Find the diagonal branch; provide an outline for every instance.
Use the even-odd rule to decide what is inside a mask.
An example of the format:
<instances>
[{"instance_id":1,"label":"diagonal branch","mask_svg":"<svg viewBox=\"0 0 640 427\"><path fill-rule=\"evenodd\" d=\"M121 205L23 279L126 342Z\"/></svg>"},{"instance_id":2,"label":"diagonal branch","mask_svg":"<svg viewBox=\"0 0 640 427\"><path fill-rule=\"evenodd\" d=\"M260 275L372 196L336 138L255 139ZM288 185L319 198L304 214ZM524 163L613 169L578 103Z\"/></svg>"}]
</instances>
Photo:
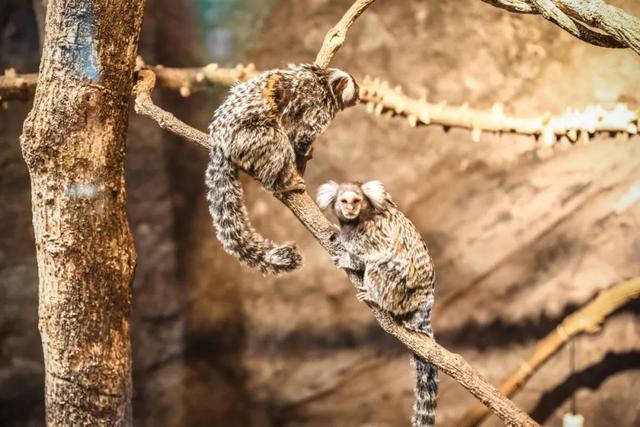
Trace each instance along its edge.
<instances>
[{"instance_id":1,"label":"diagonal branch","mask_svg":"<svg viewBox=\"0 0 640 427\"><path fill-rule=\"evenodd\" d=\"M640 19L627 13L623 10L614 6L608 4L602 0L558 0L558 6L568 15L589 25L599 29L610 35L618 41L634 50L636 53L640 54Z\"/></svg>"},{"instance_id":2,"label":"diagonal branch","mask_svg":"<svg viewBox=\"0 0 640 427\"><path fill-rule=\"evenodd\" d=\"M323 44L315 59L315 64L323 68L327 67L336 52L341 48L345 41L347 32L350 27L355 21L375 0L356 0L343 16L338 23L327 32L324 39Z\"/></svg>"},{"instance_id":3,"label":"diagonal branch","mask_svg":"<svg viewBox=\"0 0 640 427\"><path fill-rule=\"evenodd\" d=\"M594 333L599 330L599 326L610 315L633 299L640 297L640 276L630 280L618 283L600 292L597 297L580 309L568 316L548 335L539 341L532 353L513 371L504 378L499 388L502 393L509 397L522 387L526 382L549 358L555 354L572 338L583 333ZM488 414L486 407L479 405L474 405L464 415L458 425L462 427L471 427L480 424Z\"/></svg>"},{"instance_id":4,"label":"diagonal branch","mask_svg":"<svg viewBox=\"0 0 640 427\"><path fill-rule=\"evenodd\" d=\"M514 13L539 14L581 40L597 46L613 48L624 48L629 47L640 56L640 19L635 17L616 7L612 6L601 0L481 0L491 5ZM602 31L598 32L590 29L587 25Z\"/></svg>"},{"instance_id":5,"label":"diagonal branch","mask_svg":"<svg viewBox=\"0 0 640 427\"><path fill-rule=\"evenodd\" d=\"M628 46L626 44L609 35L596 32L588 28L565 14L553 0L529 0L544 18L550 21L579 39L591 44L602 47L617 48L623 48Z\"/></svg>"},{"instance_id":6,"label":"diagonal branch","mask_svg":"<svg viewBox=\"0 0 640 427\"><path fill-rule=\"evenodd\" d=\"M397 324L387 313L375 307L371 307L374 316L384 330L398 339L411 351L437 366L444 372L462 385L508 425L513 426L538 426L535 422L483 378L459 355L449 352L425 335L410 331ZM282 196L280 200L300 221L312 234L328 253L333 256L339 255L344 250L339 240L337 228L327 220L307 192L291 192ZM141 70L138 75L139 79L134 91L136 95L135 106L137 112L158 122L161 127L203 147L209 147L209 139L206 134L189 126L153 103L150 94L155 82L154 73L149 70ZM357 285L361 279L358 275L349 274L349 279Z\"/></svg>"}]
</instances>

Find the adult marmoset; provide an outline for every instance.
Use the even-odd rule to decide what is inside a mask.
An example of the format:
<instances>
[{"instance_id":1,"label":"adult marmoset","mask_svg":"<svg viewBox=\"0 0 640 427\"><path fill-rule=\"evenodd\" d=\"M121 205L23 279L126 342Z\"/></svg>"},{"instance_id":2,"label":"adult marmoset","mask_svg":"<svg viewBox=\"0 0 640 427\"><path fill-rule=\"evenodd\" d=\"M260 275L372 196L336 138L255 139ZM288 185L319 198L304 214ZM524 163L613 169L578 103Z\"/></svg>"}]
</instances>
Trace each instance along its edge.
<instances>
[{"instance_id":1,"label":"adult marmoset","mask_svg":"<svg viewBox=\"0 0 640 427\"><path fill-rule=\"evenodd\" d=\"M240 169L258 180L266 190L276 193L305 190L302 176L314 139L326 129L337 112L358 102L359 88L352 76L339 69L324 69L314 65L292 65L287 68L266 71L252 79L234 86L226 99L215 112L209 128L211 143L210 161L206 173L207 198L218 238L227 252L237 257L240 261L265 273L275 274L289 271L301 266L302 258L293 244L279 245L261 236L250 224L247 211L242 199L242 188L238 180Z\"/></svg>"},{"instance_id":2,"label":"adult marmoset","mask_svg":"<svg viewBox=\"0 0 640 427\"><path fill-rule=\"evenodd\" d=\"M434 301L435 271L425 242L409 219L396 206L380 181L371 181L364 183L336 183L331 181L319 187L316 201L321 209L331 209L340 223L340 236L346 252L335 261L338 267L361 273L363 286L357 289L358 298L373 304L386 311L410 329L422 332L433 338L430 317ZM435 420L437 389L437 368L414 354L413 360L416 371L416 400L412 422L413 427L433 426Z\"/></svg>"}]
</instances>

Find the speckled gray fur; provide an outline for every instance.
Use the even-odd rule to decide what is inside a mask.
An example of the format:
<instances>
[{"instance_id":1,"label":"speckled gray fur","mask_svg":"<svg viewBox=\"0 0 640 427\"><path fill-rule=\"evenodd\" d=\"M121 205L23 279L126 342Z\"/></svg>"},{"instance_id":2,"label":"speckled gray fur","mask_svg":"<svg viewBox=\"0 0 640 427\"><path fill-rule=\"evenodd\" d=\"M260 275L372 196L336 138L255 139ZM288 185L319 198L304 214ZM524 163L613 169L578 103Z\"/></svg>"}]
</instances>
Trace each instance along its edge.
<instances>
[{"instance_id":1,"label":"speckled gray fur","mask_svg":"<svg viewBox=\"0 0 640 427\"><path fill-rule=\"evenodd\" d=\"M293 244L279 245L259 235L250 224L246 208L242 199L243 192L238 179L241 169L259 181L270 192L300 191L304 188L303 173L314 139L326 129L337 112L356 103L358 96L358 86L350 75L338 69L324 69L311 65L293 65L286 68L267 71L248 81L235 85L224 102L215 112L209 128L212 146L209 165L206 172L207 198L218 238L227 252L237 257L240 261L265 273L277 274L298 268L303 260Z\"/></svg>"},{"instance_id":2,"label":"speckled gray fur","mask_svg":"<svg viewBox=\"0 0 640 427\"><path fill-rule=\"evenodd\" d=\"M371 181L363 184L357 183L338 184L331 182L319 187L317 200L321 209L331 208L341 224L341 239L346 249L346 254L335 260L337 266L358 272L363 275L363 287L357 290L358 298L373 304L388 312L410 329L422 332L433 338L430 317L434 301L435 270L425 242L409 219L399 210L379 181ZM413 364L416 369L416 399L412 421L412 427L432 426L435 422L437 391L437 367L414 355Z\"/></svg>"}]
</instances>

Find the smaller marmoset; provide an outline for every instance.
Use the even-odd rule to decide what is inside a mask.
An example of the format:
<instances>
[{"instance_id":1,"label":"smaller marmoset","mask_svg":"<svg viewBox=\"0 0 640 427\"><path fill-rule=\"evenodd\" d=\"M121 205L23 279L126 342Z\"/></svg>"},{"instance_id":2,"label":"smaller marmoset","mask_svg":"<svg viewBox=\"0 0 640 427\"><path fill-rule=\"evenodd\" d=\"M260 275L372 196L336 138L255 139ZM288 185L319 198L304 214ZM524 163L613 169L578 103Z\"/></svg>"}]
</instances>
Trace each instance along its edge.
<instances>
[{"instance_id":1,"label":"smaller marmoset","mask_svg":"<svg viewBox=\"0 0 640 427\"><path fill-rule=\"evenodd\" d=\"M434 301L435 271L424 240L411 222L396 206L380 181L371 181L364 183L337 183L330 181L319 187L316 200L321 209L331 209L339 221L341 229L340 237L347 251L339 258L334 260L338 267L361 273L363 277L363 286L357 290L357 298L375 305L388 312L408 328L424 333L433 338L430 316ZM416 399L412 421L412 427L432 426L435 421L437 390L437 368L414 354L413 358L417 376L415 389Z\"/></svg>"}]
</instances>

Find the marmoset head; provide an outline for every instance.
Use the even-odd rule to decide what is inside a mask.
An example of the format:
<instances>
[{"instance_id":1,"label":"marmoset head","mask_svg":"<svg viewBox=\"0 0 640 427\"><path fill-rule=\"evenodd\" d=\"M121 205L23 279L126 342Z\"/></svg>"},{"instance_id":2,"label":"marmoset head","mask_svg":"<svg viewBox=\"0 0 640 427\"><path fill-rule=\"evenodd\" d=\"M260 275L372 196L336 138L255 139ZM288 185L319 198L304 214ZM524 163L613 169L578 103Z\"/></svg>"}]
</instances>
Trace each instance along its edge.
<instances>
[{"instance_id":1,"label":"marmoset head","mask_svg":"<svg viewBox=\"0 0 640 427\"><path fill-rule=\"evenodd\" d=\"M335 99L340 110L356 105L359 100L359 87L354 78L346 72L339 69L331 68L330 67L328 79L330 89Z\"/></svg>"},{"instance_id":2,"label":"marmoset head","mask_svg":"<svg viewBox=\"0 0 640 427\"><path fill-rule=\"evenodd\" d=\"M385 190L383 184L379 181L369 181L365 183L346 183L338 184L333 181L329 181L318 188L316 200L319 207L324 210L331 207L341 224L357 222L367 218L377 212L383 212L393 205L390 196Z\"/></svg>"}]
</instances>

